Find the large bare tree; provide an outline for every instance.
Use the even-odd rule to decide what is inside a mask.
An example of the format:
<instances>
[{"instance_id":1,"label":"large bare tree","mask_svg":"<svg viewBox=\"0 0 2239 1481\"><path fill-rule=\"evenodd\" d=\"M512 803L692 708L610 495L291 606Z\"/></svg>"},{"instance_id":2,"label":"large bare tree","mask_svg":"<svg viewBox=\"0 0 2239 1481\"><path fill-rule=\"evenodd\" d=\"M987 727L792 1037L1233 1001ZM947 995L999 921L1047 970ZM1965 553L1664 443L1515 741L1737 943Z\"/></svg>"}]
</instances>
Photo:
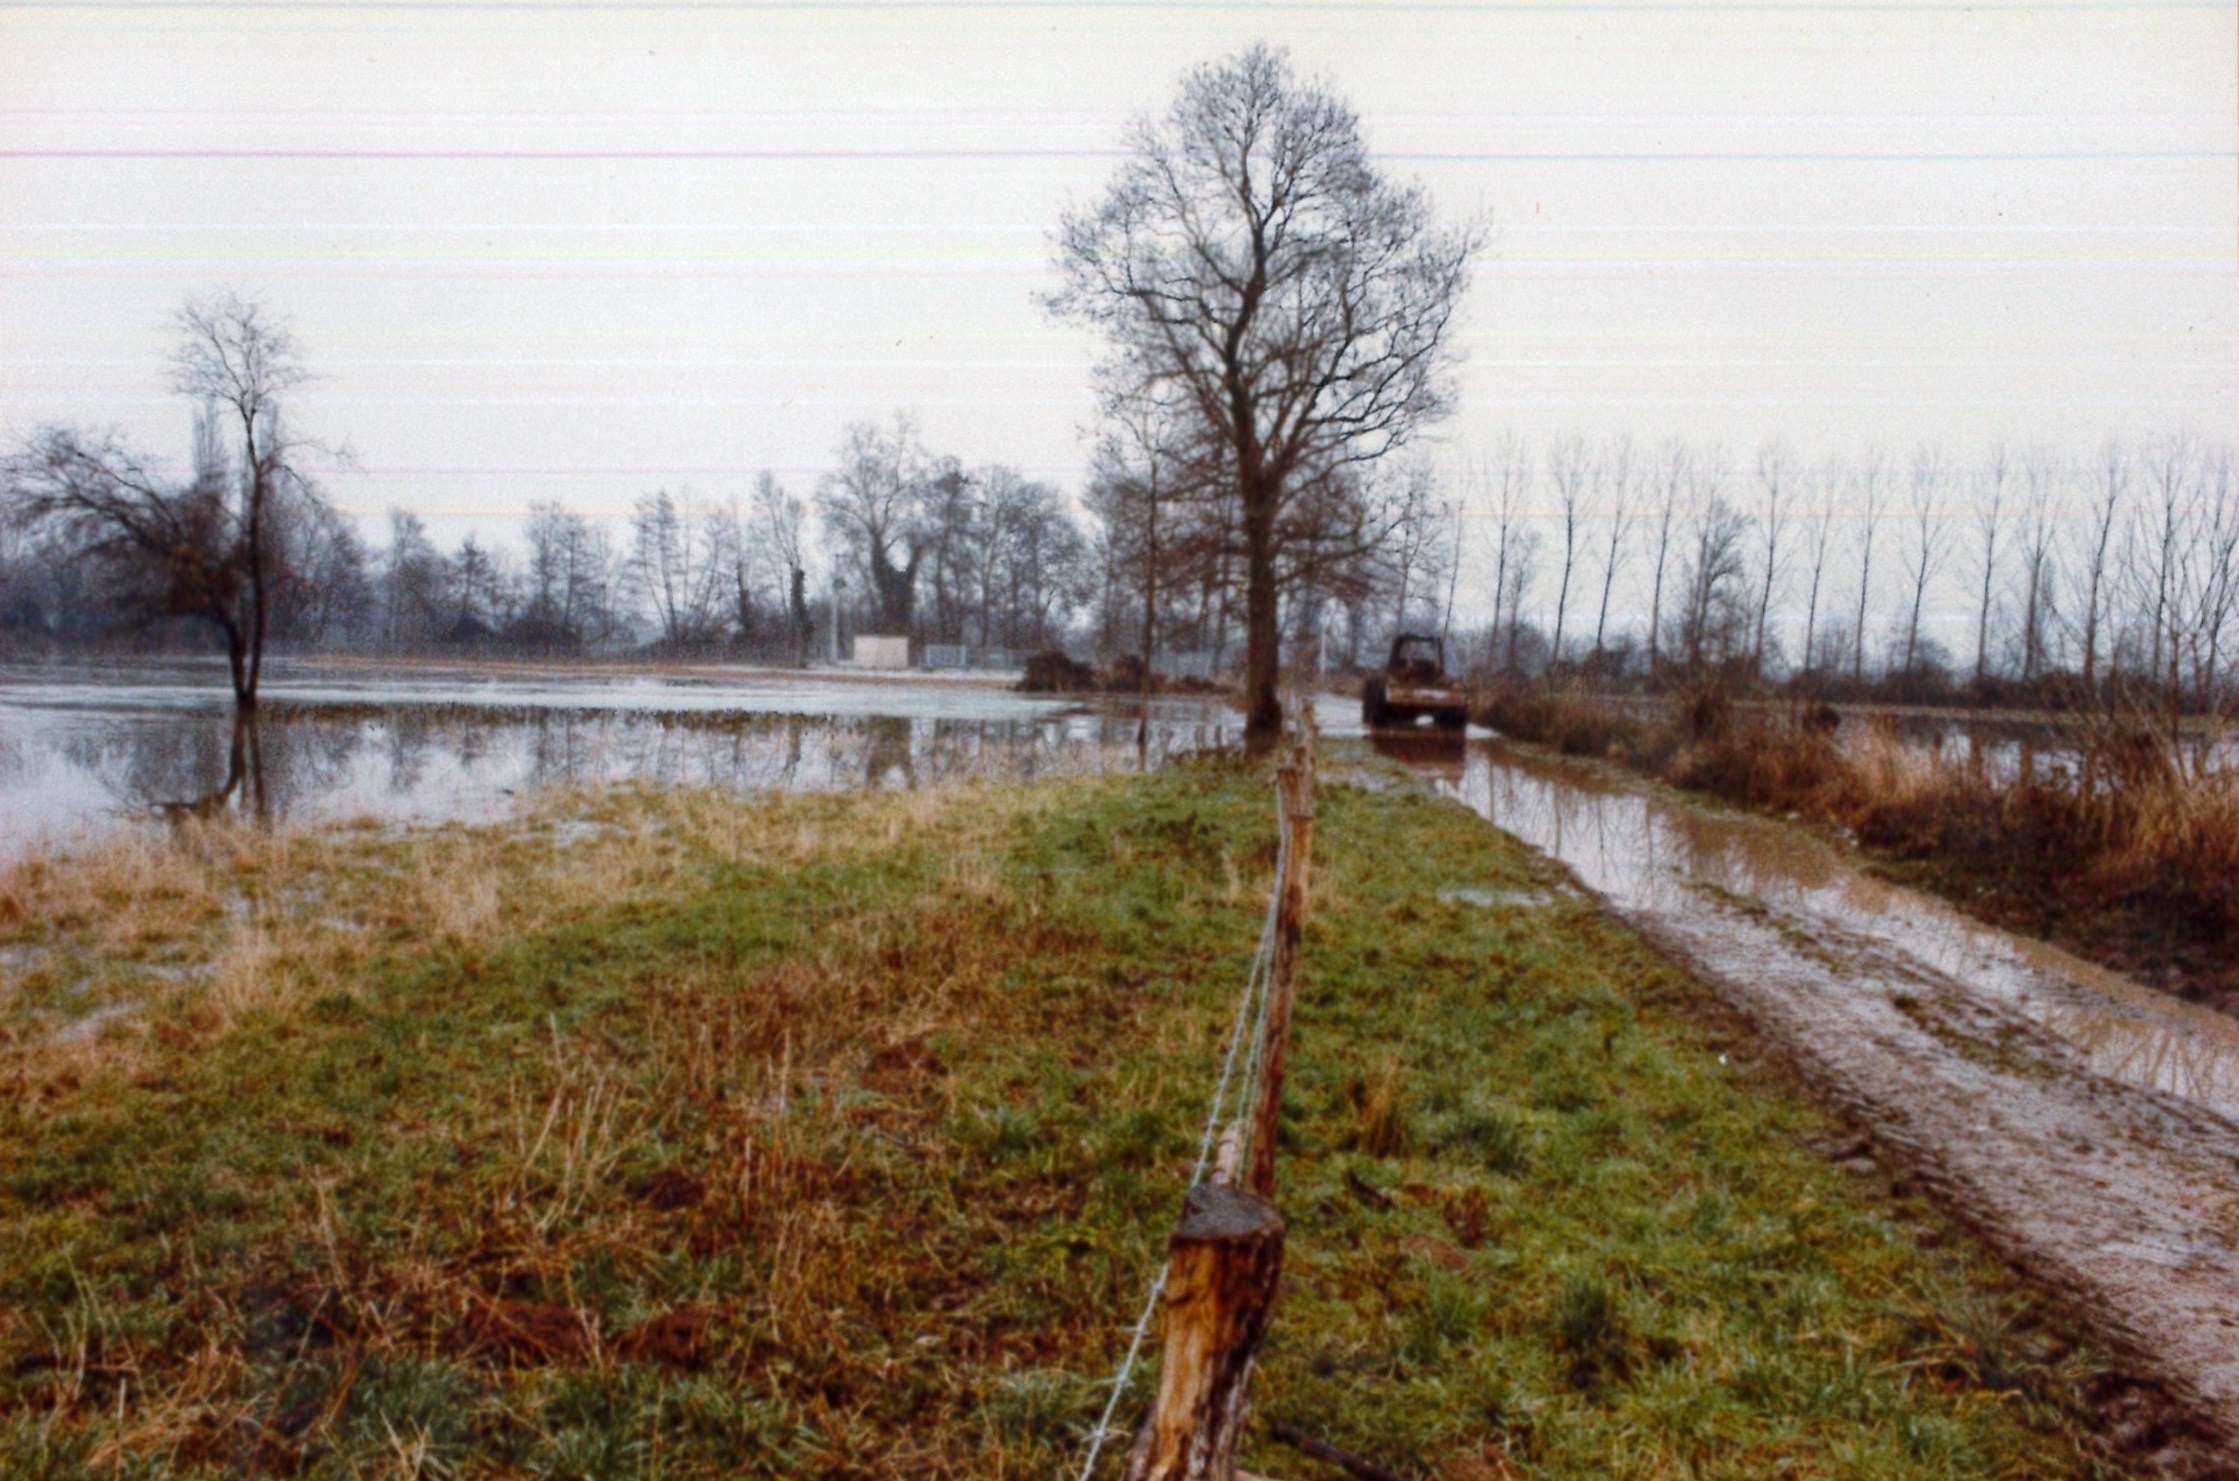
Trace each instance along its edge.
<instances>
[{"instance_id":1,"label":"large bare tree","mask_svg":"<svg viewBox=\"0 0 2239 1481\"><path fill-rule=\"evenodd\" d=\"M1102 330L1110 345L1109 375L1171 390L1221 457L1223 482L1232 490L1245 561L1247 745L1264 749L1280 733L1278 572L1290 504L1346 465L1379 458L1450 409L1450 326L1479 236L1474 228L1440 227L1420 189L1390 181L1370 163L1355 113L1323 84L1298 78L1285 51L1258 46L1190 72L1166 116L1136 124L1124 163L1096 204L1066 213L1054 244L1063 285L1047 302L1058 316Z\"/></svg>"},{"instance_id":2,"label":"large bare tree","mask_svg":"<svg viewBox=\"0 0 2239 1481\"><path fill-rule=\"evenodd\" d=\"M213 299L190 301L176 316L181 338L173 357L173 388L203 403L219 406L232 416L239 439L239 490L236 517L246 598L246 654L234 667L237 707L254 709L276 575L272 558L276 503L299 482L289 456L293 449L281 425L284 398L308 378L289 330L254 301L228 293Z\"/></svg>"},{"instance_id":3,"label":"large bare tree","mask_svg":"<svg viewBox=\"0 0 2239 1481\"><path fill-rule=\"evenodd\" d=\"M301 446L283 427L284 400L308 378L289 329L253 300L228 295L190 302L179 312L171 384L202 408L193 475L183 483L163 476L115 435L52 426L35 433L5 465L14 517L48 529L100 570L119 614L130 618L192 618L210 622L223 637L237 709L253 711L291 543L300 547L329 516L319 491L293 460Z\"/></svg>"},{"instance_id":4,"label":"large bare tree","mask_svg":"<svg viewBox=\"0 0 2239 1481\"><path fill-rule=\"evenodd\" d=\"M930 546L930 523L925 510L929 490L940 473L960 477L952 465L939 469L921 442L914 419L897 414L890 432L869 421L851 423L843 433L838 467L821 480L816 498L835 552L860 566L883 632L907 635L914 621L917 576Z\"/></svg>"}]
</instances>

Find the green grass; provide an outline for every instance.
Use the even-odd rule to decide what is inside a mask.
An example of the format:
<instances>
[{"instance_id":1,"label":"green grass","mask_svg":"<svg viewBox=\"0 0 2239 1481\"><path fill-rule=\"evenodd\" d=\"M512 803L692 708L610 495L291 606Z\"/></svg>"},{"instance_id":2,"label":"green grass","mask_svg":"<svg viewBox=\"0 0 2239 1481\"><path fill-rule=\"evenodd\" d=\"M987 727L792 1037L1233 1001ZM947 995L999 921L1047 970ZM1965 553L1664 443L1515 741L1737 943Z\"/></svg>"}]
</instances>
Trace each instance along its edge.
<instances>
[{"instance_id":1,"label":"green grass","mask_svg":"<svg viewBox=\"0 0 2239 1481\"><path fill-rule=\"evenodd\" d=\"M0 884L0 944L34 949L33 983L6 1004L0 1144L0 1475L1053 1476L1077 1456L1172 1218L1273 865L1265 775L1209 763L1161 774L846 800L626 792L566 804L604 826L554 849L538 821L414 840L349 829L304 840L190 839L183 862L48 864ZM1685 978L1466 811L1409 789L1325 788L1278 1175L1289 1237L1281 1302L1256 1381L1257 1409L1394 1466L1448 1476L2039 1476L2094 1473L2070 1399L2087 1366L1963 1239L1811 1150L1828 1128ZM48 1037L61 1005L138 1004L83 1046ZM1249 1469L1296 1478L1327 1474L1253 1429ZM1456 886L1546 902L1529 908L1440 899ZM122 889L177 903L118 925Z\"/></svg>"}]
</instances>

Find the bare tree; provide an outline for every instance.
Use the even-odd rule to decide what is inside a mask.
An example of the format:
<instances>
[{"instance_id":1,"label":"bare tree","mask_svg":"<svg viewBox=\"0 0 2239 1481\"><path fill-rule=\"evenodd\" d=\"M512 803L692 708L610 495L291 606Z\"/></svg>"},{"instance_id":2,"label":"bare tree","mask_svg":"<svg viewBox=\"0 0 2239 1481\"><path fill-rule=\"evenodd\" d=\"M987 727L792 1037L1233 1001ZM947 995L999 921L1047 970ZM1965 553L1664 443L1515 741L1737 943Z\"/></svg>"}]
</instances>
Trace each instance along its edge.
<instances>
[{"instance_id":1,"label":"bare tree","mask_svg":"<svg viewBox=\"0 0 2239 1481\"><path fill-rule=\"evenodd\" d=\"M928 620L920 608L920 622L930 641L963 642L973 582L972 557L976 527L984 516L984 496L977 480L951 465L926 481L920 496L920 521L925 557L923 575L933 609Z\"/></svg>"},{"instance_id":2,"label":"bare tree","mask_svg":"<svg viewBox=\"0 0 2239 1481\"><path fill-rule=\"evenodd\" d=\"M2146 500L2140 512L2146 526L2138 543L2150 560L2150 569L2140 569L2134 578L2142 607L2148 608L2149 676L2174 705L2183 690L2180 655L2185 637L2178 610L2183 606L2188 546L2193 538L2197 496L2197 465L2189 438L2177 433L2148 445L2142 455Z\"/></svg>"},{"instance_id":3,"label":"bare tree","mask_svg":"<svg viewBox=\"0 0 2239 1481\"><path fill-rule=\"evenodd\" d=\"M1806 623L1800 659L1801 669L1807 673L1814 669L1818 659L1817 642L1823 583L1836 520L1836 501L1842 485L1842 474L1838 466L1831 463L1823 467L1818 480L1818 497L1813 503L1807 518L1805 534L1809 566Z\"/></svg>"},{"instance_id":4,"label":"bare tree","mask_svg":"<svg viewBox=\"0 0 2239 1481\"><path fill-rule=\"evenodd\" d=\"M2210 713L2218 707L2223 684L2220 666L2229 628L2239 613L2239 481L2235 481L2233 449L2226 447L2205 455L2200 488L2205 511L2204 537L2193 547L2197 558L2196 603L2185 626L2192 637L2195 704ZM2206 765L2207 755L2201 754L2198 764Z\"/></svg>"},{"instance_id":5,"label":"bare tree","mask_svg":"<svg viewBox=\"0 0 2239 1481\"><path fill-rule=\"evenodd\" d=\"M1179 454L1175 406L1139 389L1106 397L1105 430L1097 445L1089 497L1090 509L1104 522L1108 559L1115 575L1124 566L1141 590L1140 654L1142 666L1137 742L1139 752L1148 747L1149 704L1153 692L1162 581L1168 576L1175 549L1175 505L1189 492L1190 474L1186 458Z\"/></svg>"},{"instance_id":6,"label":"bare tree","mask_svg":"<svg viewBox=\"0 0 2239 1481\"><path fill-rule=\"evenodd\" d=\"M1438 227L1421 190L1390 183L1369 161L1354 112L1323 85L1298 79L1285 52L1261 46L1191 72L1164 120L1136 125L1127 159L1095 207L1067 213L1055 243L1064 286L1048 302L1059 316L1103 330L1114 354L1108 370L1122 380L1171 387L1209 445L1220 449L1242 539L1246 604L1245 738L1257 750L1280 733L1278 577L1290 504L1320 477L1400 447L1450 407L1448 331L1478 234Z\"/></svg>"},{"instance_id":7,"label":"bare tree","mask_svg":"<svg viewBox=\"0 0 2239 1481\"><path fill-rule=\"evenodd\" d=\"M1684 611L1681 634L1691 670L1700 672L1713 657L1722 660L1731 655L1748 622L1740 591L1746 569L1744 548L1749 520L1717 493L1715 480L1706 467L1700 471L1682 571Z\"/></svg>"},{"instance_id":8,"label":"bare tree","mask_svg":"<svg viewBox=\"0 0 2239 1481\"><path fill-rule=\"evenodd\" d=\"M1648 659L1651 677L1658 672L1661 661L1660 637L1665 585L1673 531L1693 478L1692 455L1684 441L1674 436L1663 445L1653 477L1656 516L1655 549L1649 618Z\"/></svg>"},{"instance_id":9,"label":"bare tree","mask_svg":"<svg viewBox=\"0 0 2239 1481\"><path fill-rule=\"evenodd\" d=\"M1489 499L1494 549L1493 631L1486 659L1488 667L1513 674L1515 657L1513 624L1504 628L1504 615L1519 606L1522 586L1518 575L1529 568L1522 560L1523 522L1528 512L1532 469L1528 446L1511 430L1488 458L1479 462L1474 475Z\"/></svg>"},{"instance_id":10,"label":"bare tree","mask_svg":"<svg viewBox=\"0 0 2239 1481\"><path fill-rule=\"evenodd\" d=\"M1888 487L1882 453L1871 450L1861 458L1852 479L1854 505L1860 528L1859 591L1853 637L1852 676L1854 681L1862 679L1867 611L1871 590L1872 557L1877 529L1886 507Z\"/></svg>"},{"instance_id":11,"label":"bare tree","mask_svg":"<svg viewBox=\"0 0 2239 1481\"><path fill-rule=\"evenodd\" d=\"M1523 612L1538 571L1542 542L1541 532L1519 526L1513 533L1508 558L1504 672L1513 677L1520 672L1520 651L1524 630Z\"/></svg>"},{"instance_id":12,"label":"bare tree","mask_svg":"<svg viewBox=\"0 0 2239 1481\"><path fill-rule=\"evenodd\" d=\"M639 497L632 515L629 569L634 586L650 605L663 647L673 652L704 645L720 635L719 614L726 572L711 544L708 515L688 492L680 499L662 490Z\"/></svg>"},{"instance_id":13,"label":"bare tree","mask_svg":"<svg viewBox=\"0 0 2239 1481\"><path fill-rule=\"evenodd\" d=\"M1574 433L1559 440L1549 449L1547 473L1555 497L1561 544L1557 601L1551 642L1553 662L1560 664L1563 660L1566 610L1591 464L1591 457L1584 436Z\"/></svg>"},{"instance_id":14,"label":"bare tree","mask_svg":"<svg viewBox=\"0 0 2239 1481\"><path fill-rule=\"evenodd\" d=\"M784 602L789 618L791 656L796 665L804 662L811 628L807 594L807 575L804 542L807 509L799 498L787 492L772 472L765 470L757 477L754 496L755 524L783 573L785 585Z\"/></svg>"},{"instance_id":15,"label":"bare tree","mask_svg":"<svg viewBox=\"0 0 2239 1481\"><path fill-rule=\"evenodd\" d=\"M448 574L444 557L428 537L423 520L402 508L390 510L390 541L381 562L380 585L384 641L392 648L421 647L435 640L447 600Z\"/></svg>"},{"instance_id":16,"label":"bare tree","mask_svg":"<svg viewBox=\"0 0 2239 1481\"><path fill-rule=\"evenodd\" d=\"M481 542L477 533L467 534L450 560L452 612L442 638L461 645L479 645L489 642L504 623L504 575L498 553Z\"/></svg>"},{"instance_id":17,"label":"bare tree","mask_svg":"<svg viewBox=\"0 0 2239 1481\"><path fill-rule=\"evenodd\" d=\"M271 591L276 579L270 540L277 503L290 492L313 497L291 460L295 448L282 429L283 404L289 393L309 379L289 330L255 302L228 293L213 299L189 301L175 319L181 338L173 359L173 388L199 402L221 406L232 416L239 439L239 501L236 515L246 602L244 654L232 660L238 709L254 709L271 614Z\"/></svg>"},{"instance_id":18,"label":"bare tree","mask_svg":"<svg viewBox=\"0 0 2239 1481\"><path fill-rule=\"evenodd\" d=\"M1393 470L1391 480L1392 536L1387 552L1392 569L1393 627L1395 632L1409 631L1409 610L1425 597L1435 604L1439 586L1443 584L1446 535L1451 513L1448 503L1441 498L1435 469L1426 458L1410 458Z\"/></svg>"},{"instance_id":19,"label":"bare tree","mask_svg":"<svg viewBox=\"0 0 2239 1481\"><path fill-rule=\"evenodd\" d=\"M1449 532L1443 555L1446 572L1446 589L1442 606L1440 632L1442 645L1451 640L1453 618L1468 531L1467 524L1468 504L1466 498L1456 497L1446 504L1446 522Z\"/></svg>"},{"instance_id":20,"label":"bare tree","mask_svg":"<svg viewBox=\"0 0 2239 1481\"><path fill-rule=\"evenodd\" d=\"M1977 648L1974 667L1974 681L1979 687L1987 677L1988 643L2002 514L2011 477L2011 460L2004 444L1994 446L1977 486L1973 509L1981 561L1981 577L1977 617Z\"/></svg>"},{"instance_id":21,"label":"bare tree","mask_svg":"<svg viewBox=\"0 0 2239 1481\"><path fill-rule=\"evenodd\" d=\"M308 379L289 331L254 302L230 295L188 304L179 314L171 385L205 410L197 432L194 476L182 485L163 476L115 435L48 426L33 435L3 467L15 518L64 544L75 558L97 567L121 614L131 620L192 617L216 628L224 642L237 710L256 707L264 651L285 589L291 532L301 555L323 542L332 550L334 530L322 493L293 461L302 446L283 429L283 407L288 394ZM225 418L239 445L229 456L217 418Z\"/></svg>"},{"instance_id":22,"label":"bare tree","mask_svg":"<svg viewBox=\"0 0 2239 1481\"><path fill-rule=\"evenodd\" d=\"M113 434L83 433L71 428L47 427L34 434L5 464L12 515L23 527L38 531L67 551L63 560L93 574L125 620L143 622L164 618L200 619L217 628L225 644L238 707L253 708L246 571L237 512L224 487L201 478L182 486L163 477Z\"/></svg>"},{"instance_id":23,"label":"bare tree","mask_svg":"<svg viewBox=\"0 0 2239 1481\"><path fill-rule=\"evenodd\" d=\"M1762 544L1762 566L1753 624L1751 663L1753 673L1763 676L1767 624L1772 595L1781 570L1781 536L1785 532L1792 490L1791 458L1784 445L1774 442L1761 447L1756 461L1760 512L1756 524Z\"/></svg>"},{"instance_id":24,"label":"bare tree","mask_svg":"<svg viewBox=\"0 0 2239 1481\"><path fill-rule=\"evenodd\" d=\"M2050 629L2056 607L2056 543L2065 470L2049 451L2033 448L2023 461L2024 501L2021 656L2021 673L2025 682L2035 683L2047 664Z\"/></svg>"},{"instance_id":25,"label":"bare tree","mask_svg":"<svg viewBox=\"0 0 2239 1481\"><path fill-rule=\"evenodd\" d=\"M869 422L850 423L843 434L839 467L825 476L818 489L818 504L835 546L861 566L883 630L894 634L908 634L914 621L917 575L932 541L925 509L930 491L938 484L962 480L953 460L936 460L924 450L913 418L898 414L890 431Z\"/></svg>"},{"instance_id":26,"label":"bare tree","mask_svg":"<svg viewBox=\"0 0 2239 1481\"><path fill-rule=\"evenodd\" d=\"M1635 477L1633 446L1630 437L1620 436L1613 440L1596 464L1597 498L1609 521L1592 653L1597 665L1604 654L1609 610L1613 589L1623 561L1634 518L1633 500Z\"/></svg>"},{"instance_id":27,"label":"bare tree","mask_svg":"<svg viewBox=\"0 0 2239 1481\"><path fill-rule=\"evenodd\" d=\"M2084 588L2082 679L2087 690L2096 689L2104 625L2103 612L2112 593L2110 558L2113 553L2113 536L2126 505L2131 472L2128 451L2112 439L2103 446L2095 472L2085 523L2080 532L2080 554Z\"/></svg>"},{"instance_id":28,"label":"bare tree","mask_svg":"<svg viewBox=\"0 0 2239 1481\"><path fill-rule=\"evenodd\" d=\"M734 491L723 501L704 508L705 557L711 568L709 581L723 593L713 604L727 608L722 619L711 618L712 627L728 626L732 641L745 648L758 641L764 609L764 553L754 534L754 519L745 501ZM771 581L772 609L782 608L781 581Z\"/></svg>"},{"instance_id":29,"label":"bare tree","mask_svg":"<svg viewBox=\"0 0 2239 1481\"><path fill-rule=\"evenodd\" d=\"M1948 549L1937 537L1936 527L1947 495L1949 475L1939 452L1924 448L1916 452L1911 465L1908 485L1911 543L1906 553L1911 589L1902 671L1909 676L1916 672L1920 623L1927 589L1948 558Z\"/></svg>"},{"instance_id":30,"label":"bare tree","mask_svg":"<svg viewBox=\"0 0 2239 1481\"><path fill-rule=\"evenodd\" d=\"M605 641L617 625L614 553L607 529L554 502L532 503L525 529L527 556L523 610L506 636L509 643L547 651L578 652Z\"/></svg>"}]
</instances>

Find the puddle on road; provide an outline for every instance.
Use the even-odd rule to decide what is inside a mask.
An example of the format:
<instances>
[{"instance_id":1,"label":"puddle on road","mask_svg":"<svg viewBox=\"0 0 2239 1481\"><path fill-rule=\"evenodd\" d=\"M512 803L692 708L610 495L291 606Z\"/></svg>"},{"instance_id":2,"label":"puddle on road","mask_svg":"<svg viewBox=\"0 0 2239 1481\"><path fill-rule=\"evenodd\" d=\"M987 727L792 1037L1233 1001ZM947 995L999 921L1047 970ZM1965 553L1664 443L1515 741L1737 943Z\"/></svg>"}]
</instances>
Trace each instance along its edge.
<instances>
[{"instance_id":1,"label":"puddle on road","mask_svg":"<svg viewBox=\"0 0 2239 1481\"><path fill-rule=\"evenodd\" d=\"M1624 915L1683 916L1704 927L1756 901L1801 949L1850 955L1869 950L1911 963L2017 1008L2073 1045L2090 1068L2103 1076L2174 1093L2239 1119L2239 1020L2172 998L2049 946L1985 926L1935 898L1866 875L1841 851L1798 827L1663 798L1593 765L1528 753L1496 739L1480 739L1429 767L1438 785L1502 828L1556 858ZM1762 951L1762 934L1754 933L1747 951Z\"/></svg>"}]
</instances>

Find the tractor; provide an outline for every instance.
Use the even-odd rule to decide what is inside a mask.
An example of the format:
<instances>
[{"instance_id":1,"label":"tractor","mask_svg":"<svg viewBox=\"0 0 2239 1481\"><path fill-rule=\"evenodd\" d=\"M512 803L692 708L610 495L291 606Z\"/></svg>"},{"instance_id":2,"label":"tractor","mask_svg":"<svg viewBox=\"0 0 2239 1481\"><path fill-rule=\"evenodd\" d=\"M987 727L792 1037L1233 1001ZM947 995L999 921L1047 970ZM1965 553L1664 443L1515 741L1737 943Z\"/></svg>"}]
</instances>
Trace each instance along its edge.
<instances>
[{"instance_id":1,"label":"tractor","mask_svg":"<svg viewBox=\"0 0 2239 1481\"><path fill-rule=\"evenodd\" d=\"M1440 730L1459 730L1467 725L1467 701L1461 685L1444 670L1442 638L1403 633L1393 639L1385 671L1368 678L1363 685L1362 714L1364 724L1372 729L1408 728L1427 715Z\"/></svg>"}]
</instances>

